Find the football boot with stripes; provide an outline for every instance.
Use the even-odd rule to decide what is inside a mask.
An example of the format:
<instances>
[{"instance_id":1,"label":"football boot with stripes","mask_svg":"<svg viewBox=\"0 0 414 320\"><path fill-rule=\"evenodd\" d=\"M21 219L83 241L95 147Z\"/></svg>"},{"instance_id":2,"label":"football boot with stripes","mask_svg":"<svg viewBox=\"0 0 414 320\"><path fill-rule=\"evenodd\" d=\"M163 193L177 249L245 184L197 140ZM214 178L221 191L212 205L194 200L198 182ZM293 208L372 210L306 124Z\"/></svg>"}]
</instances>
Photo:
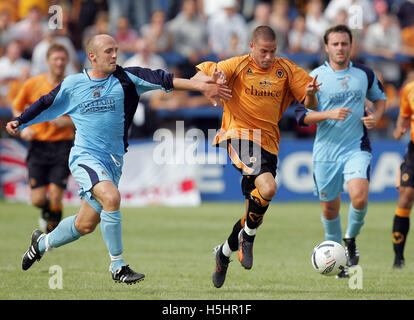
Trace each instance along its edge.
<instances>
[{"instance_id":1,"label":"football boot with stripes","mask_svg":"<svg viewBox=\"0 0 414 320\"><path fill-rule=\"evenodd\" d=\"M130 265L126 265L119 268L114 272L113 272L110 267L110 270L112 274L112 279L117 283L135 284L136 283L144 280L145 276L144 274L141 274L134 271L128 266Z\"/></svg>"},{"instance_id":2,"label":"football boot with stripes","mask_svg":"<svg viewBox=\"0 0 414 320\"><path fill-rule=\"evenodd\" d=\"M243 228L239 233L238 238L238 245L239 247L238 252L238 256L239 260L244 268L247 269L251 269L253 265L253 242L254 236L248 236L246 232L245 232Z\"/></svg>"},{"instance_id":3,"label":"football boot with stripes","mask_svg":"<svg viewBox=\"0 0 414 320\"><path fill-rule=\"evenodd\" d=\"M348 268L349 270L348 266L345 266L343 270L338 274L337 273L336 278L349 278L349 272Z\"/></svg>"},{"instance_id":4,"label":"football boot with stripes","mask_svg":"<svg viewBox=\"0 0 414 320\"><path fill-rule=\"evenodd\" d=\"M219 288L224 284L226 277L228 266L231 261L230 259L222 254L222 250L223 244L216 246L214 249L215 258L216 262L216 266L212 276L212 281L215 287Z\"/></svg>"},{"instance_id":5,"label":"football boot with stripes","mask_svg":"<svg viewBox=\"0 0 414 320\"><path fill-rule=\"evenodd\" d=\"M355 238L345 238L343 239L345 246L345 250L347 257L348 262L348 266L353 266L358 265L359 259L359 252L355 242Z\"/></svg>"},{"instance_id":6,"label":"football boot with stripes","mask_svg":"<svg viewBox=\"0 0 414 320\"><path fill-rule=\"evenodd\" d=\"M46 235L41 231L39 230L34 230L32 233L31 239L31 243L29 248L23 256L22 261L22 269L24 270L28 270L32 265L35 261L39 261L41 259L42 255L39 250L38 245L40 239Z\"/></svg>"}]
</instances>

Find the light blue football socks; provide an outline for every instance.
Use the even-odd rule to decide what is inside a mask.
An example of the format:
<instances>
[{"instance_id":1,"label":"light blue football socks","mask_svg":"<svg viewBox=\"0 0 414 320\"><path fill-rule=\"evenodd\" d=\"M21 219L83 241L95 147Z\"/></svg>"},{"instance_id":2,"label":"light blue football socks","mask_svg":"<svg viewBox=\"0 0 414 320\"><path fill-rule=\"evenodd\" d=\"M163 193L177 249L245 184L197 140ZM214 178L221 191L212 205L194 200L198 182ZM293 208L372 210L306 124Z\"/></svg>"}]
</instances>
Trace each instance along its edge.
<instances>
[{"instance_id":1,"label":"light blue football socks","mask_svg":"<svg viewBox=\"0 0 414 320\"><path fill-rule=\"evenodd\" d=\"M331 220L326 220L322 214L321 219L321 220L324 226L325 232L325 240L331 240L339 243L340 245L342 242L342 236L341 219L339 214L335 219Z\"/></svg>"},{"instance_id":2,"label":"light blue football socks","mask_svg":"<svg viewBox=\"0 0 414 320\"><path fill-rule=\"evenodd\" d=\"M353 207L351 202L350 202L348 217L348 226L346 231L345 238L355 238L360 232L361 228L364 224L364 219L367 212L367 206L362 210L358 210Z\"/></svg>"},{"instance_id":3,"label":"light blue football socks","mask_svg":"<svg viewBox=\"0 0 414 320\"><path fill-rule=\"evenodd\" d=\"M120 210L109 212L102 210L101 213L101 222L100 222L102 234L110 255L111 259L111 270L114 272L119 268L125 265L125 263L122 257L123 250L122 239L122 228L121 224L122 218Z\"/></svg>"},{"instance_id":4,"label":"light blue football socks","mask_svg":"<svg viewBox=\"0 0 414 320\"><path fill-rule=\"evenodd\" d=\"M39 250L42 255L47 249L56 248L76 240L80 238L82 235L76 228L74 223L77 215L73 215L62 220L55 229L44 237L39 240Z\"/></svg>"}]
</instances>

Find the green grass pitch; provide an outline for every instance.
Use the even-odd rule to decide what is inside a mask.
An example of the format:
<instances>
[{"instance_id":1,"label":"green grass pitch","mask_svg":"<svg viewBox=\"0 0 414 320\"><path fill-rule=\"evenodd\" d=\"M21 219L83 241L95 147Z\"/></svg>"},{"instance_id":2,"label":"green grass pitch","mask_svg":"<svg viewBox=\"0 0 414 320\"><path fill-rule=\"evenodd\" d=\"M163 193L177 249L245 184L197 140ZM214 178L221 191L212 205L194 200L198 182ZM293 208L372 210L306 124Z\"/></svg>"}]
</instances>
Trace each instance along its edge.
<instances>
[{"instance_id":1,"label":"green grass pitch","mask_svg":"<svg viewBox=\"0 0 414 320\"><path fill-rule=\"evenodd\" d=\"M32 230L36 228L39 210L25 204L0 202L0 275L0 300L45 299L90 300L94 299L137 300L204 300L255 299L259 300L408 299L414 299L414 289L412 283L414 276L414 236L408 238L406 245L406 268L402 270L392 270L393 255L391 233L395 203L370 203L365 225L357 241L361 257L360 262L363 272L363 289L350 289L348 279L321 276L313 270L310 257L313 247L325 238L320 218L320 203L279 203L274 199L257 234L254 249L254 265L252 270L243 270L234 253L229 268L226 282L220 290L213 287L211 277L214 265L213 247L226 239L234 223L244 212L244 203L205 203L195 208L168 208L162 207L122 208L123 226L124 258L133 269L146 275L146 280L132 286L114 283L108 270L109 258L99 227L94 232L72 243L48 253L28 271L21 271L21 257L28 247ZM62 268L63 289L53 289L49 288L49 279L54 275L48 272L53 264ZM343 231L346 227L348 203L343 203L341 211ZM76 213L77 207L66 207L63 215L68 216Z\"/></svg>"}]
</instances>

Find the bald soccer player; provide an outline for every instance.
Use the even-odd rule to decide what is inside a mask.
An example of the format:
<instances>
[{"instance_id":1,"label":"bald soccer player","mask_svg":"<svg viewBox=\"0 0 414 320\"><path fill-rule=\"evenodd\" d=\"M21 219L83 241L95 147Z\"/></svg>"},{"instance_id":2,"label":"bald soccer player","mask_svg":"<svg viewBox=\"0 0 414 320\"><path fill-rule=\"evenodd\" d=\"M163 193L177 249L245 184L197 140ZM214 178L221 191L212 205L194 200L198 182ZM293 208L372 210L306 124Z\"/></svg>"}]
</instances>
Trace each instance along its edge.
<instances>
[{"instance_id":1,"label":"bald soccer player","mask_svg":"<svg viewBox=\"0 0 414 320\"><path fill-rule=\"evenodd\" d=\"M116 64L118 48L116 41L107 34L93 36L87 43L86 52L92 66L81 73L68 76L54 89L36 101L18 117L9 122L6 126L8 133L14 136L21 130L33 124L51 120L66 114L70 116L76 128L74 144L71 150L69 160L70 171L80 187L79 192L82 202L78 214L63 219L52 232L45 234L39 230L33 231L29 248L23 257L22 264L23 271L29 269L36 260L40 260L44 253L52 248L56 248L74 241L86 234L93 232L96 226L100 223L103 238L108 249L111 261L109 269L115 282L134 283L144 279L144 274L135 272L124 262L122 240L120 203L121 197L118 189L123 163L123 156L127 150L127 133L138 104L140 95L147 91L159 89L169 92L173 90L190 90L201 91L216 105L216 99L227 99L231 98L230 91L225 86L214 83L209 79L202 81L174 78L173 75L162 70L154 70L138 67L123 68Z\"/></svg>"}]
</instances>

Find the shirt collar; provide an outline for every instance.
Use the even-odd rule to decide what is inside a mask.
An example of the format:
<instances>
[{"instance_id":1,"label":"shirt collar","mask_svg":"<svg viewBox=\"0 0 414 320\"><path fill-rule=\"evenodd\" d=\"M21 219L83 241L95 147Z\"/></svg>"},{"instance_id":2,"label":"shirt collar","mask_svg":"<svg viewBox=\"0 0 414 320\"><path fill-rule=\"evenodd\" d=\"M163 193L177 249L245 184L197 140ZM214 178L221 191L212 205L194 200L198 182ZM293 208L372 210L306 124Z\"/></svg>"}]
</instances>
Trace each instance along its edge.
<instances>
[{"instance_id":1,"label":"shirt collar","mask_svg":"<svg viewBox=\"0 0 414 320\"><path fill-rule=\"evenodd\" d=\"M353 62L351 60L349 64L349 65L346 69L340 70L334 70L329 63L329 61L325 61L324 65L329 68L332 72L344 72L349 71L349 69L353 66Z\"/></svg>"}]
</instances>

